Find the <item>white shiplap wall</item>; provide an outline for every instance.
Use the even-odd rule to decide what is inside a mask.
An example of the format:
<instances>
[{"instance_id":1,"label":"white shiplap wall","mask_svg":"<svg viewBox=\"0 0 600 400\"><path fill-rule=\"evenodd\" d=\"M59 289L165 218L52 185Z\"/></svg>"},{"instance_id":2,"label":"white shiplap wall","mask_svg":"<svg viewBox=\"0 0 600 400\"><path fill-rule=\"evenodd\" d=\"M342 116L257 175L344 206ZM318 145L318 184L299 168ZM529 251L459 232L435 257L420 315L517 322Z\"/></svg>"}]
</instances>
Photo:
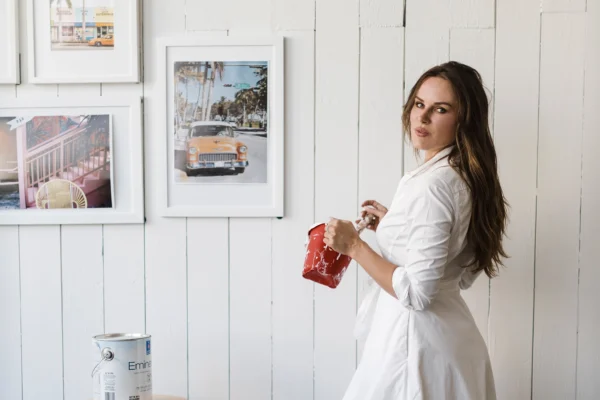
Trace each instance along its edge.
<instances>
[{"instance_id":1,"label":"white shiplap wall","mask_svg":"<svg viewBox=\"0 0 600 400\"><path fill-rule=\"evenodd\" d=\"M491 115L503 186L512 209L506 249L511 256L498 279L481 279L464 295L488 344L493 363L499 399L600 399L599 292L596 287L600 274L594 251L600 238L600 163L594 153L600 146L600 4L594 0L484 0L358 0L259 0L253 1L145 0L143 6L145 82L141 84L48 85L38 86L27 83L25 0L21 0L22 86L0 86L1 98L99 97L105 94L134 93L145 97L145 165L147 224L119 226L1 226L0 234L0 398L8 400L84 400L91 397L90 337L98 332L143 331L153 334L154 385L156 394L171 394L191 399L276 400L339 400L363 351L352 338L353 319L366 282L366 274L354 264L336 291L313 285L300 277L306 227L330 216L353 219L361 201L371 197L389 204L402 171L416 166L411 149L401 140L401 103L420 73L431 65L453 59L469 63L480 71L493 99ZM164 134L151 117L163 111L156 101L155 39L160 36L182 33L205 36L263 34L274 32L285 34L286 217L282 219L161 219L157 211L156 157L163 150ZM375 247L373 234L365 233L364 238Z\"/></svg>"}]
</instances>

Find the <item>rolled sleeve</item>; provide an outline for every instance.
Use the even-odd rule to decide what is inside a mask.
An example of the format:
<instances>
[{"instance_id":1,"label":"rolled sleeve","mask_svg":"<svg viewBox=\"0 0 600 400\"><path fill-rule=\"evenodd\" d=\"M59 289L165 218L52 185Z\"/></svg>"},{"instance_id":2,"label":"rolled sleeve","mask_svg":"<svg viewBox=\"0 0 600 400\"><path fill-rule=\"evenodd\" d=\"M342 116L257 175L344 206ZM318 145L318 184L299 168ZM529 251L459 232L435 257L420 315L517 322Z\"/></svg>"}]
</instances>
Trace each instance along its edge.
<instances>
[{"instance_id":1,"label":"rolled sleeve","mask_svg":"<svg viewBox=\"0 0 600 400\"><path fill-rule=\"evenodd\" d=\"M406 247L407 263L396 268L392 276L392 285L397 298L406 308L414 310L422 310L427 308L438 293L439 281L443 277L448 255L448 251L454 213L453 194L443 181L431 180L417 188L407 211L410 221Z\"/></svg>"}]
</instances>

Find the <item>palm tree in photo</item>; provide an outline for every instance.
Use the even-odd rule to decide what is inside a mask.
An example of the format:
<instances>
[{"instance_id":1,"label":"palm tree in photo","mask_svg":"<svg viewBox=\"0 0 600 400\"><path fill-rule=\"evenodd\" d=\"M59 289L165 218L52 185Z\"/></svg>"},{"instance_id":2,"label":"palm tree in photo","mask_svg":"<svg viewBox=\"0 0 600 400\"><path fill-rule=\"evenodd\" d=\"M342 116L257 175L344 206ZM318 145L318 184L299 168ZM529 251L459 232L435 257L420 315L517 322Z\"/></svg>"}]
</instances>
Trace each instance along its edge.
<instances>
[{"instance_id":1,"label":"palm tree in photo","mask_svg":"<svg viewBox=\"0 0 600 400\"><path fill-rule=\"evenodd\" d=\"M203 78L199 77L196 81L197 87L197 97L195 103L194 109L192 113L192 119L195 120L197 119L197 115L200 104L201 97L202 93L203 83Z\"/></svg>"},{"instance_id":2,"label":"palm tree in photo","mask_svg":"<svg viewBox=\"0 0 600 400\"><path fill-rule=\"evenodd\" d=\"M177 109L181 108L181 114L180 119L182 123L185 123L187 119L187 113L189 101L188 94L189 96L189 84L191 79L199 80L199 74L200 76L198 64L193 62L177 62L175 65L175 84L176 92L180 83L184 82L185 86L185 93L181 93L183 100L183 105L179 104ZM182 101L178 96L177 101Z\"/></svg>"},{"instance_id":3,"label":"palm tree in photo","mask_svg":"<svg viewBox=\"0 0 600 400\"><path fill-rule=\"evenodd\" d=\"M204 116L206 106L207 94L207 87L206 83L208 78L208 74L210 67L210 63L208 62L203 62L202 64L204 67L204 71L202 81L202 89L200 105L201 114L199 118L199 120L204 120L203 116Z\"/></svg>"},{"instance_id":4,"label":"palm tree in photo","mask_svg":"<svg viewBox=\"0 0 600 400\"><path fill-rule=\"evenodd\" d=\"M207 73L209 68L208 63L204 62L205 63L195 63L198 73L197 81L198 87L198 93L192 117L195 121L197 119L202 120L202 118L197 118L198 108L203 114L203 109L200 107L204 107L205 91ZM204 71L201 70L204 65Z\"/></svg>"},{"instance_id":5,"label":"palm tree in photo","mask_svg":"<svg viewBox=\"0 0 600 400\"><path fill-rule=\"evenodd\" d=\"M261 115L261 121L263 128L266 121L267 110L268 106L268 66L263 66L254 73L260 78L256 84L256 91L258 98L256 106L255 113Z\"/></svg>"},{"instance_id":6,"label":"palm tree in photo","mask_svg":"<svg viewBox=\"0 0 600 400\"><path fill-rule=\"evenodd\" d=\"M178 88L180 82L184 80L185 78L179 65L179 63L175 63L174 83L175 101L176 111L175 109L176 117L176 129L179 129L182 121L183 121L183 112L182 105L184 101L183 97L181 93Z\"/></svg>"},{"instance_id":7,"label":"palm tree in photo","mask_svg":"<svg viewBox=\"0 0 600 400\"><path fill-rule=\"evenodd\" d=\"M211 104L211 100L212 94L214 87L216 75L218 74L221 81L222 81L224 72L224 62L211 62L211 69L212 69L210 81L210 85L208 89L208 96L206 106L203 117L203 120L209 120L210 116Z\"/></svg>"},{"instance_id":8,"label":"palm tree in photo","mask_svg":"<svg viewBox=\"0 0 600 400\"><path fill-rule=\"evenodd\" d=\"M243 89L237 92L235 96L235 102L239 104L242 108L243 112L243 119L242 126L246 126L247 118L247 114L248 110L253 110L258 100L256 94L252 88L250 89Z\"/></svg>"}]
</instances>

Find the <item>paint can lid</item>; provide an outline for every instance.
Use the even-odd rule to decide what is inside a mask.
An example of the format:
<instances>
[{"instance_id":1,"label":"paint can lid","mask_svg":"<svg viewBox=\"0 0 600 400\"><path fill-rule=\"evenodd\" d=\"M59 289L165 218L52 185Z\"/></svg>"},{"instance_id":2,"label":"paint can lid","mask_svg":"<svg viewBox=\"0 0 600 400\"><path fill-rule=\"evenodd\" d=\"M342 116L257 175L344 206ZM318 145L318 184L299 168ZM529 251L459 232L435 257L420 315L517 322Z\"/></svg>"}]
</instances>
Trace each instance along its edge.
<instances>
[{"instance_id":1,"label":"paint can lid","mask_svg":"<svg viewBox=\"0 0 600 400\"><path fill-rule=\"evenodd\" d=\"M143 339L147 339L152 336L147 334L133 333L111 333L109 334L104 334L93 336L93 339L100 341L104 340L111 341L123 341Z\"/></svg>"}]
</instances>

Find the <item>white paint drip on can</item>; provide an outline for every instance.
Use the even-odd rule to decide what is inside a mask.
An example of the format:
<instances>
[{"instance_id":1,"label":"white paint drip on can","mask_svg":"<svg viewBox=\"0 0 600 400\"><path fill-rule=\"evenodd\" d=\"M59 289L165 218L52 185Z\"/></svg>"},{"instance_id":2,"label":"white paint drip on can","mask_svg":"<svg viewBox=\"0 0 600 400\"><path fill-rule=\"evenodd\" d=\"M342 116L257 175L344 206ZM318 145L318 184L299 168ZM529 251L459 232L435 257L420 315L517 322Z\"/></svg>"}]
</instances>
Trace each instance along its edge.
<instances>
[{"instance_id":1,"label":"white paint drip on can","mask_svg":"<svg viewBox=\"0 0 600 400\"><path fill-rule=\"evenodd\" d=\"M93 384L93 400L152 400L152 372L151 349L151 336L142 334L115 333L98 335L93 337L93 352L94 368L92 372Z\"/></svg>"}]
</instances>

